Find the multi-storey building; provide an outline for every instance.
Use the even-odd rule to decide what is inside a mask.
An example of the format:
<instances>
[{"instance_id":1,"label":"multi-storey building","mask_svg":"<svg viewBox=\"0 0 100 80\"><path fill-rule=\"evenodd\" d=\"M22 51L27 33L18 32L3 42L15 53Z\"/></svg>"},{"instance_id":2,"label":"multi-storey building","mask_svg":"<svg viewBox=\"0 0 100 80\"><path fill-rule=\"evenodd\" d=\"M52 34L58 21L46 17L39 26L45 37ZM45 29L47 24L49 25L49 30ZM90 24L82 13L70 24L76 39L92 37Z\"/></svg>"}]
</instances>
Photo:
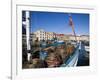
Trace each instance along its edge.
<instances>
[{"instance_id":1,"label":"multi-storey building","mask_svg":"<svg viewBox=\"0 0 100 80\"><path fill-rule=\"evenodd\" d=\"M68 36L70 41L76 41L77 38L77 41L80 41L80 36L76 36L76 39L74 35L66 35Z\"/></svg>"},{"instance_id":2,"label":"multi-storey building","mask_svg":"<svg viewBox=\"0 0 100 80\"><path fill-rule=\"evenodd\" d=\"M76 36L77 41L89 41L89 35L79 35L81 36ZM75 41L75 36L73 35L67 35L69 36L69 40Z\"/></svg>"},{"instance_id":3,"label":"multi-storey building","mask_svg":"<svg viewBox=\"0 0 100 80\"><path fill-rule=\"evenodd\" d=\"M37 39L40 41L41 40L45 40L45 31L43 29L39 29L41 30L37 30L37 31L33 33L35 34Z\"/></svg>"},{"instance_id":4,"label":"multi-storey building","mask_svg":"<svg viewBox=\"0 0 100 80\"><path fill-rule=\"evenodd\" d=\"M56 34L56 37L58 41L65 41L69 40L69 36L68 36L64 34Z\"/></svg>"},{"instance_id":5,"label":"multi-storey building","mask_svg":"<svg viewBox=\"0 0 100 80\"><path fill-rule=\"evenodd\" d=\"M44 40L52 40L56 38L57 40L61 40L65 41L69 40L69 41L73 40L71 41L75 41L75 36L73 35L59 34L52 32L47 32L42 29L39 30L38 29L35 33L34 31L35 39L38 39L39 41ZM90 36L86 35L77 36L79 35L76 36L77 40L78 41L82 40L89 41L89 37Z\"/></svg>"},{"instance_id":6,"label":"multi-storey building","mask_svg":"<svg viewBox=\"0 0 100 80\"><path fill-rule=\"evenodd\" d=\"M47 32L42 29L38 30L35 32L34 33L38 39L39 41L44 40L53 40L51 39L55 38L55 33L53 32Z\"/></svg>"},{"instance_id":7,"label":"multi-storey building","mask_svg":"<svg viewBox=\"0 0 100 80\"><path fill-rule=\"evenodd\" d=\"M80 40L85 41L89 41L89 35L81 35L80 38Z\"/></svg>"}]
</instances>

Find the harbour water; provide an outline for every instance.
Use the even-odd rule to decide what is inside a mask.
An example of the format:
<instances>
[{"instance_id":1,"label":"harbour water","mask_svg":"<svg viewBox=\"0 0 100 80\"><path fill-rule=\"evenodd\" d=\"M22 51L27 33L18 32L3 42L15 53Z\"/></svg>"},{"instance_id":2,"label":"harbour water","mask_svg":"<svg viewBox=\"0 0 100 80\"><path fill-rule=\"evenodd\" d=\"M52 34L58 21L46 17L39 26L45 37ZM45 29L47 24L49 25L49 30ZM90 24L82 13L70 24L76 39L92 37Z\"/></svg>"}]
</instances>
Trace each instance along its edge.
<instances>
[{"instance_id":1,"label":"harbour water","mask_svg":"<svg viewBox=\"0 0 100 80\"><path fill-rule=\"evenodd\" d=\"M81 49L79 51L78 61L77 66L89 66L89 55L88 57L86 56L90 54L88 53L87 53L85 49L85 45L83 44L81 44Z\"/></svg>"}]
</instances>

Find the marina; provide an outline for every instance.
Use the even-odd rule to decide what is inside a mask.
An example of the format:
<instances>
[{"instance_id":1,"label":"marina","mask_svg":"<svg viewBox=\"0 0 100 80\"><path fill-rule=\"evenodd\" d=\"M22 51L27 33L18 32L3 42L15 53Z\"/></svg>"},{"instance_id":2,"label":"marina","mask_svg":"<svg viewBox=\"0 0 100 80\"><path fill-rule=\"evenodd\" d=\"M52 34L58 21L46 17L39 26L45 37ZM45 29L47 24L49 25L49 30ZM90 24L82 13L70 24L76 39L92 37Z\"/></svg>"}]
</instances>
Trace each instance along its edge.
<instances>
[{"instance_id":1,"label":"marina","mask_svg":"<svg viewBox=\"0 0 100 80\"><path fill-rule=\"evenodd\" d=\"M31 28L30 25L33 19L33 16L31 21L30 12L28 11L24 11L22 15L23 15L22 20L23 20L22 27L22 67L23 69L38 68L46 68L63 67L72 67L85 66L89 66L89 61L90 61L89 57L90 53L89 46L89 35L77 35L74 28L75 28L72 18L71 14L68 14L69 22L69 26L70 26L73 33L74 34L67 34L54 32L46 31L43 29L39 29L33 32L31 32ZM46 14L50 14L52 13L48 13ZM54 14L53 12L52 16ZM34 11L33 13L35 13ZM36 13L38 13L37 11ZM31 13L32 15L32 12ZM56 29L55 30L56 32Z\"/></svg>"}]
</instances>

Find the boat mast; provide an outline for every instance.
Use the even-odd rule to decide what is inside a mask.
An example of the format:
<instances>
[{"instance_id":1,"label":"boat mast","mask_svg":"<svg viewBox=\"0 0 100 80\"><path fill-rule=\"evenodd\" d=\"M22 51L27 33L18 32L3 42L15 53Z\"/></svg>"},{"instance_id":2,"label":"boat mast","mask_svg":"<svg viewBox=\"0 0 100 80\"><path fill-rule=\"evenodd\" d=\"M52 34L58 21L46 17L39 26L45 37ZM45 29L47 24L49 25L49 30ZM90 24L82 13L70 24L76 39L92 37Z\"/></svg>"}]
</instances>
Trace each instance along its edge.
<instances>
[{"instance_id":1,"label":"boat mast","mask_svg":"<svg viewBox=\"0 0 100 80\"><path fill-rule=\"evenodd\" d=\"M69 14L69 24L72 28L73 33L75 37L76 42L77 40L76 33L75 32L74 25L71 14Z\"/></svg>"}]
</instances>

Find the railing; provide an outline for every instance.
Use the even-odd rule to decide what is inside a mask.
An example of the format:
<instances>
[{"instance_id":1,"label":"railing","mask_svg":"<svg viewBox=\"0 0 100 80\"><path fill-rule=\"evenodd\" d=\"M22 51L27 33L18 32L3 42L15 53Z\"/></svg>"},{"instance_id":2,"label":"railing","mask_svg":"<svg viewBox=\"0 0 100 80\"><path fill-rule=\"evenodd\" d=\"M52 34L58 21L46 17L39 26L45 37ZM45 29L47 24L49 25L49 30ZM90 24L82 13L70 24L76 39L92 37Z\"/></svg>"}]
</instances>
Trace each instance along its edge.
<instances>
[{"instance_id":1,"label":"railing","mask_svg":"<svg viewBox=\"0 0 100 80\"><path fill-rule=\"evenodd\" d=\"M79 53L79 45L78 45L75 50L73 54L69 56L70 57L66 59L64 64L61 65L61 67L73 67L77 65Z\"/></svg>"}]
</instances>

